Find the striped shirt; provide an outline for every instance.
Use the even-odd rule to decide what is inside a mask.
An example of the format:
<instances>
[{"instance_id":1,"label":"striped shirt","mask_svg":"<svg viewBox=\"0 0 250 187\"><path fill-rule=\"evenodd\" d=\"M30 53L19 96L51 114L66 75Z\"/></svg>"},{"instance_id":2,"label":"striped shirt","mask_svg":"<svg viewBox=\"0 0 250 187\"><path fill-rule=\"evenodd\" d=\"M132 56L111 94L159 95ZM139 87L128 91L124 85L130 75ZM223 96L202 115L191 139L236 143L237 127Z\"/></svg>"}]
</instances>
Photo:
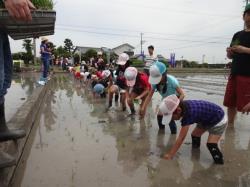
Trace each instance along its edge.
<instances>
[{"instance_id":1,"label":"striped shirt","mask_svg":"<svg viewBox=\"0 0 250 187\"><path fill-rule=\"evenodd\" d=\"M145 59L145 68L148 69L149 69L151 65L153 65L156 60L157 62L157 57L153 55L151 56L147 55Z\"/></svg>"}]
</instances>

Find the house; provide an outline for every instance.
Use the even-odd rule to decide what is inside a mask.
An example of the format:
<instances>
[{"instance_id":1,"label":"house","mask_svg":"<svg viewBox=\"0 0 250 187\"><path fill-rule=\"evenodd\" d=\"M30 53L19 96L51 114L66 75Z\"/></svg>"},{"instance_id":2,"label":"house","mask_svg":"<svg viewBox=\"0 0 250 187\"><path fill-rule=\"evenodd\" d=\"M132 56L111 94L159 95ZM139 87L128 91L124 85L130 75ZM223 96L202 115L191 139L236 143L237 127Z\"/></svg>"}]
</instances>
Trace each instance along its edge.
<instances>
[{"instance_id":1,"label":"house","mask_svg":"<svg viewBox=\"0 0 250 187\"><path fill-rule=\"evenodd\" d=\"M117 55L117 56L124 52L126 52L129 56L133 56L134 55L134 51L132 50L136 49L131 45L127 43L120 45L112 49L111 49L104 47L96 48L98 47L86 47L76 46L76 47L73 53L83 53L83 54L87 52L88 50L93 49L98 52L99 51L105 52L110 51L108 52L113 53Z\"/></svg>"},{"instance_id":2,"label":"house","mask_svg":"<svg viewBox=\"0 0 250 187\"><path fill-rule=\"evenodd\" d=\"M101 48L91 47L86 47L76 46L75 51L74 49L73 53L79 53L83 54L87 52L88 50L93 49L98 52L99 51L101 51Z\"/></svg>"},{"instance_id":3,"label":"house","mask_svg":"<svg viewBox=\"0 0 250 187\"><path fill-rule=\"evenodd\" d=\"M133 51L135 48L129 44L128 43L124 43L126 44L123 44L112 49L111 51L117 55L121 55L120 54L125 52L126 53L130 56L133 56L134 55L134 51Z\"/></svg>"}]
</instances>

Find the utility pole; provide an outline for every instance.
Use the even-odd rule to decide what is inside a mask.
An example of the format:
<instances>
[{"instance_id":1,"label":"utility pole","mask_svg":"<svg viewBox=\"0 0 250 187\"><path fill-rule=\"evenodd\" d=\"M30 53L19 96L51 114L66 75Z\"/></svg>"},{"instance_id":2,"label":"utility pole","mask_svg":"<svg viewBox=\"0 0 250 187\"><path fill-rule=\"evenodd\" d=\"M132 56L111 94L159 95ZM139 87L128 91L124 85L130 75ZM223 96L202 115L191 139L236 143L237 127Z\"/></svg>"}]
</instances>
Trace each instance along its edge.
<instances>
[{"instance_id":1,"label":"utility pole","mask_svg":"<svg viewBox=\"0 0 250 187\"><path fill-rule=\"evenodd\" d=\"M33 46L34 60L34 64L36 64L36 40L37 39L33 38Z\"/></svg>"},{"instance_id":2,"label":"utility pole","mask_svg":"<svg viewBox=\"0 0 250 187\"><path fill-rule=\"evenodd\" d=\"M142 36L143 38L143 33L141 33L141 43L140 41L141 45L141 56L143 53L143 40Z\"/></svg>"}]
</instances>

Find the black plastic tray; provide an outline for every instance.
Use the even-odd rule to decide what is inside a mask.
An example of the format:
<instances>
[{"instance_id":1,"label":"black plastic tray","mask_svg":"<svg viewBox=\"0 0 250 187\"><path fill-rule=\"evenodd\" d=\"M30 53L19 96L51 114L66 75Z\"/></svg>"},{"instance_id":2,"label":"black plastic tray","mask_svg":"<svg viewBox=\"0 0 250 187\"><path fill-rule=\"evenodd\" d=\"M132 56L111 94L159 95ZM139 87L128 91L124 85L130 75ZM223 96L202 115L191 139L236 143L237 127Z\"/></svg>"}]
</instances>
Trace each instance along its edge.
<instances>
[{"instance_id":1,"label":"black plastic tray","mask_svg":"<svg viewBox=\"0 0 250 187\"><path fill-rule=\"evenodd\" d=\"M56 16L56 11L38 10L32 11L32 21L30 22L19 21L15 20L11 17L6 9L0 9L0 29L5 31L7 33L15 40L29 38L36 38L41 36L54 35Z\"/></svg>"}]
</instances>

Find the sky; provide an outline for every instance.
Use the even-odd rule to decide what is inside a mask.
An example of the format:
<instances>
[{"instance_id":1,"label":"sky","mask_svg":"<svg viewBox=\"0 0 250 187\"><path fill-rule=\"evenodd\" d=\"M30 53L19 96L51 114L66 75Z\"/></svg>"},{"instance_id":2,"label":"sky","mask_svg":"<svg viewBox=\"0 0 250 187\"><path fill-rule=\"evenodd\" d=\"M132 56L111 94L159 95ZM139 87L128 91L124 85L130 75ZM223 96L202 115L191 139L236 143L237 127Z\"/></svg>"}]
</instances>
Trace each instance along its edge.
<instances>
[{"instance_id":1,"label":"sky","mask_svg":"<svg viewBox=\"0 0 250 187\"><path fill-rule=\"evenodd\" d=\"M171 53L175 53L177 59L182 59L193 60L201 63L204 55L204 61L208 63L225 63L229 61L226 58L226 47L230 44L233 34L238 31L243 29L243 25L242 14L245 4L244 0L104 0L55 0L55 9L57 12L55 35L47 37L57 46L63 45L64 38L70 38L75 46L106 47L113 48L124 43L128 43L135 47L135 54L140 54L140 45L141 33L143 33L143 49L147 54L147 46L152 45L155 47L155 53L160 54L169 59ZM22 46L22 41L15 41L11 39L11 46L12 52L23 51ZM38 38L37 43L37 48L39 49L40 40Z\"/></svg>"}]
</instances>

